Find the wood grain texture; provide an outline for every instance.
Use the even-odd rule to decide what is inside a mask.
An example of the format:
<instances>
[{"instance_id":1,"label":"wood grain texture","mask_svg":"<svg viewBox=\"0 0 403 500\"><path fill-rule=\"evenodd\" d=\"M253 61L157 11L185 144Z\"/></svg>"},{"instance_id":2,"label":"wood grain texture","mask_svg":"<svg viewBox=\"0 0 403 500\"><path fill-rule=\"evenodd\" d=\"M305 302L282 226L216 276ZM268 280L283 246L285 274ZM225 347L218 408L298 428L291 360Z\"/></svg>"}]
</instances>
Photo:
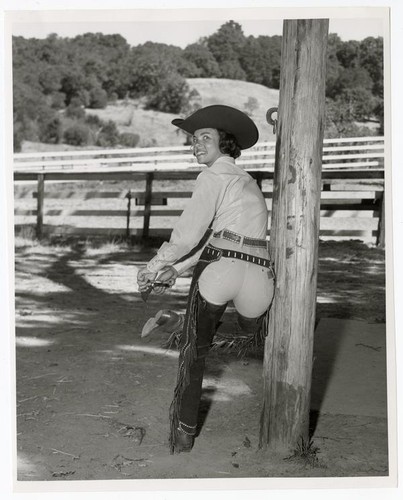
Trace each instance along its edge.
<instances>
[{"instance_id":1,"label":"wood grain texture","mask_svg":"<svg viewBox=\"0 0 403 500\"><path fill-rule=\"evenodd\" d=\"M261 431L260 444L274 449L287 450L294 448L300 439L308 439L310 394L315 316L321 185L321 175L325 101L326 46L328 29L328 20L293 20L284 22L281 71L278 132L276 148L276 163L274 175L273 204L271 235L271 252L275 265L277 279L266 344L263 374L264 382L264 396L261 420Z\"/></svg>"}]
</instances>

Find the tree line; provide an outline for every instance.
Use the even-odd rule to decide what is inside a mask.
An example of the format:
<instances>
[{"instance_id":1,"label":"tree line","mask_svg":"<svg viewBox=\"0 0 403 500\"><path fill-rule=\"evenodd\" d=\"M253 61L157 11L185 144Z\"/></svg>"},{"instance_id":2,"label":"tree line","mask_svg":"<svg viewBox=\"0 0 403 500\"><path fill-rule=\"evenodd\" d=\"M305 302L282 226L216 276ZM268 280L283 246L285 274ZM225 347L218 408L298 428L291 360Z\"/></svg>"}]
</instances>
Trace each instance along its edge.
<instances>
[{"instance_id":1,"label":"tree line","mask_svg":"<svg viewBox=\"0 0 403 500\"><path fill-rule=\"evenodd\" d=\"M120 34L88 33L71 38L63 38L53 33L44 39L13 37L13 70L14 144L18 152L23 139L52 143L65 142L78 145L90 143L105 146L125 145L134 147L139 138L136 134L119 134L114 122L105 122L93 116L86 116L84 108L104 108L110 102L127 98L140 98L146 108L171 113L188 113L197 108L199 96L196 91L190 91L186 78L227 78L252 82L279 89L281 46L281 36L245 36L241 25L233 21L227 21L214 33L182 49L178 46L150 42L131 47ZM327 85L327 127L337 136L357 133L355 122L373 120L383 121L383 38L370 37L360 41L342 41L336 34L329 34L328 46Z\"/></svg>"}]
</instances>

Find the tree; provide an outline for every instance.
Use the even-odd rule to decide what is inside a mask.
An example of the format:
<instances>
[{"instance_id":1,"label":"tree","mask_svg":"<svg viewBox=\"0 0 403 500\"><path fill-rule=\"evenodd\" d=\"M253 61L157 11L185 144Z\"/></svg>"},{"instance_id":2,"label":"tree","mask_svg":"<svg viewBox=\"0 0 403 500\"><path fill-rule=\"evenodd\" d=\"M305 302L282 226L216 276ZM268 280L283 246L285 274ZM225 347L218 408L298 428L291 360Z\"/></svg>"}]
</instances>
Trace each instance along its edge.
<instances>
[{"instance_id":1,"label":"tree","mask_svg":"<svg viewBox=\"0 0 403 500\"><path fill-rule=\"evenodd\" d=\"M61 88L60 74L60 70L58 67L54 67L49 65L44 67L38 74L38 80L41 87L42 91L45 95L54 93L60 90Z\"/></svg>"},{"instance_id":2,"label":"tree","mask_svg":"<svg viewBox=\"0 0 403 500\"><path fill-rule=\"evenodd\" d=\"M244 80L246 79L246 73L242 68L239 60L242 49L245 43L245 37L243 33L241 25L231 20L220 27L217 32L207 38L207 46L219 65L222 78L226 78Z\"/></svg>"},{"instance_id":3,"label":"tree","mask_svg":"<svg viewBox=\"0 0 403 500\"><path fill-rule=\"evenodd\" d=\"M372 92L377 96L383 98L383 40L380 36L376 38L372 37L368 37L361 41L359 55L360 66L366 70L370 76L373 82Z\"/></svg>"},{"instance_id":4,"label":"tree","mask_svg":"<svg viewBox=\"0 0 403 500\"><path fill-rule=\"evenodd\" d=\"M327 50L327 56L326 79L326 96L331 96L333 89L335 86L340 73L343 67L338 58L337 53L342 43L341 39L338 35L330 33L328 37Z\"/></svg>"},{"instance_id":5,"label":"tree","mask_svg":"<svg viewBox=\"0 0 403 500\"><path fill-rule=\"evenodd\" d=\"M349 89L362 89L371 92L373 84L372 80L367 70L363 68L341 68L339 71L338 77L334 80L332 86L327 85L327 96L334 98L341 95L345 91Z\"/></svg>"},{"instance_id":6,"label":"tree","mask_svg":"<svg viewBox=\"0 0 403 500\"><path fill-rule=\"evenodd\" d=\"M336 48L336 55L337 59L344 68L354 68L358 66L359 62L360 42L353 40L343 42L339 42Z\"/></svg>"},{"instance_id":7,"label":"tree","mask_svg":"<svg viewBox=\"0 0 403 500\"><path fill-rule=\"evenodd\" d=\"M188 77L213 78L219 78L221 73L219 66L216 60L211 52L208 47L199 43L189 44L184 50L183 54L183 58L193 63L196 68L196 73L192 75L188 75Z\"/></svg>"},{"instance_id":8,"label":"tree","mask_svg":"<svg viewBox=\"0 0 403 500\"><path fill-rule=\"evenodd\" d=\"M247 81L258 83L271 88L279 88L280 59L281 57L281 37L277 36L270 37L268 36L259 36L257 39L250 35L246 40L240 54L240 63L246 74Z\"/></svg>"},{"instance_id":9,"label":"tree","mask_svg":"<svg viewBox=\"0 0 403 500\"><path fill-rule=\"evenodd\" d=\"M100 87L93 87L90 91L90 101L88 106L89 108L98 109L102 109L106 107L108 100L107 92L102 88Z\"/></svg>"},{"instance_id":10,"label":"tree","mask_svg":"<svg viewBox=\"0 0 403 500\"><path fill-rule=\"evenodd\" d=\"M146 96L146 105L150 108L165 112L178 113L186 103L189 88L186 81L176 69L181 65L178 56L178 51L174 48L162 44L154 44L148 43L138 47L131 53L130 78L130 86L129 88L131 96L136 97ZM156 51L156 45L161 49Z\"/></svg>"},{"instance_id":11,"label":"tree","mask_svg":"<svg viewBox=\"0 0 403 500\"><path fill-rule=\"evenodd\" d=\"M188 98L189 87L184 78L177 74L169 74L161 80L159 85L147 99L147 106L152 109L170 113L180 113L183 107L186 105Z\"/></svg>"},{"instance_id":12,"label":"tree","mask_svg":"<svg viewBox=\"0 0 403 500\"><path fill-rule=\"evenodd\" d=\"M66 95L66 103L68 106L73 98L78 98L84 106L88 105L88 96L84 89L84 85L85 79L82 73L78 67L74 68L70 68L66 71L61 80L61 84L60 91Z\"/></svg>"}]
</instances>

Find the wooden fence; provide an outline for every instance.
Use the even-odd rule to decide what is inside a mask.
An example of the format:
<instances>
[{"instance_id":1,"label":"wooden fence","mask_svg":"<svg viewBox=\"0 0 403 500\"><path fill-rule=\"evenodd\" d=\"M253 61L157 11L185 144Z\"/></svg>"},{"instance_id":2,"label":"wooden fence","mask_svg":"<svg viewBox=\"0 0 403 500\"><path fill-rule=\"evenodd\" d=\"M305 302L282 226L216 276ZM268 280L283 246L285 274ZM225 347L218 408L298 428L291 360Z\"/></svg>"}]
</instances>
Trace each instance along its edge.
<instances>
[{"instance_id":1,"label":"wooden fence","mask_svg":"<svg viewBox=\"0 0 403 500\"><path fill-rule=\"evenodd\" d=\"M66 234L138 236L146 238L150 236L168 236L175 220L181 213L186 199L190 197L194 181L201 170L187 147L172 148L152 148L121 150L72 151L57 153L16 154L14 158L15 204L15 227L18 232L27 227L34 227L38 237L47 234ZM370 242L383 243L383 205L384 149L383 137L326 140L324 146L323 161L320 235L322 239L339 239L354 238ZM252 149L244 152L238 162L255 178L262 189L270 212L273 186L274 143L260 143Z\"/></svg>"}]
</instances>

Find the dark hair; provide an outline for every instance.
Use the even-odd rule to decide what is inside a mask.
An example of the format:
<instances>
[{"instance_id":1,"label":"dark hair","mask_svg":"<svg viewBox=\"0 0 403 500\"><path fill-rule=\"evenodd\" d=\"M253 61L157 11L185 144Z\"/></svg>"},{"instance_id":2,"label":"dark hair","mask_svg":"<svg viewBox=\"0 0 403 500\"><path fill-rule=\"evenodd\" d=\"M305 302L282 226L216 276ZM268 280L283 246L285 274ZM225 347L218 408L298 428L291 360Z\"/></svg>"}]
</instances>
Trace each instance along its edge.
<instances>
[{"instance_id":1,"label":"dark hair","mask_svg":"<svg viewBox=\"0 0 403 500\"><path fill-rule=\"evenodd\" d=\"M226 131L219 129L217 129L219 136L219 147L220 151L224 154L228 154L230 156L235 159L241 155L241 149L238 144L234 136Z\"/></svg>"}]
</instances>

